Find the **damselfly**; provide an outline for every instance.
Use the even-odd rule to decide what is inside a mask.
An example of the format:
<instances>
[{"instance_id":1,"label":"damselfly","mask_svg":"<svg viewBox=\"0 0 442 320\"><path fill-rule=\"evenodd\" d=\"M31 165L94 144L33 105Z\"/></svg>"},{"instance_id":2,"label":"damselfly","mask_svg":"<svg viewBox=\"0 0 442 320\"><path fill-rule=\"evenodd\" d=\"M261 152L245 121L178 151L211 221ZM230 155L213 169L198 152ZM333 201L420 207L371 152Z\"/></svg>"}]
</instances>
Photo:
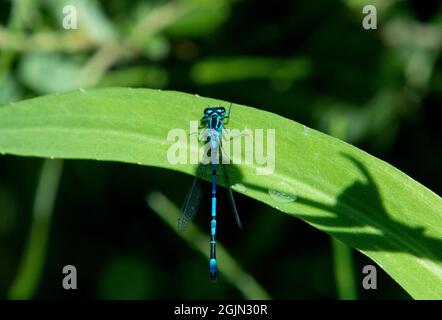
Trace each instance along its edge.
<instances>
[{"instance_id":1,"label":"damselfly","mask_svg":"<svg viewBox=\"0 0 442 320\"><path fill-rule=\"evenodd\" d=\"M210 260L209 262L211 279L215 281L217 278L216 245L216 231L217 199L217 166L219 166L223 174L225 184L227 188L228 196L238 228L242 228L236 205L234 199L225 165L222 160L222 139L225 120L230 118L231 105L226 115L225 107L219 106L206 108L201 119L201 125L205 128L207 136L207 143L210 143L210 152L211 180L212 185L211 218ZM208 166L200 164L197 170L196 175L191 188L186 197L182 209L182 214L178 221L178 228L180 232L183 232L188 224L192 221L198 210L202 195L202 182L205 176Z\"/></svg>"}]
</instances>

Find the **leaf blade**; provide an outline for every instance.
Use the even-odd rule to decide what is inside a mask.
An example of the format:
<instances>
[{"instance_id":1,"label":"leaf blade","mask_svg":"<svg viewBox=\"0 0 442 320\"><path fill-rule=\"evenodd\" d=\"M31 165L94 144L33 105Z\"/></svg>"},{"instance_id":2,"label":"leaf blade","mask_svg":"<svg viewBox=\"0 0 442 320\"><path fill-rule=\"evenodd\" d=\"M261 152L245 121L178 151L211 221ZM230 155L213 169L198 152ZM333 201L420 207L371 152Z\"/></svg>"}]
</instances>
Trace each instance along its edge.
<instances>
[{"instance_id":1,"label":"leaf blade","mask_svg":"<svg viewBox=\"0 0 442 320\"><path fill-rule=\"evenodd\" d=\"M229 171L231 182L246 185L242 193L303 220L321 230L330 234L367 255L375 261L415 298L435 299L442 298L442 201L439 196L390 165L344 142L271 113L244 106L234 105L234 115L228 127L243 129L276 129L276 166L274 175L256 175L257 166L243 164ZM203 107L217 103L228 106L227 102L177 92L123 88L107 88L97 90L79 91L31 99L0 108L0 152L28 156L119 161L161 167L193 174L195 165L174 165L167 162L167 151L173 142L166 139L171 128L189 129L189 120L199 120Z\"/></svg>"}]
</instances>

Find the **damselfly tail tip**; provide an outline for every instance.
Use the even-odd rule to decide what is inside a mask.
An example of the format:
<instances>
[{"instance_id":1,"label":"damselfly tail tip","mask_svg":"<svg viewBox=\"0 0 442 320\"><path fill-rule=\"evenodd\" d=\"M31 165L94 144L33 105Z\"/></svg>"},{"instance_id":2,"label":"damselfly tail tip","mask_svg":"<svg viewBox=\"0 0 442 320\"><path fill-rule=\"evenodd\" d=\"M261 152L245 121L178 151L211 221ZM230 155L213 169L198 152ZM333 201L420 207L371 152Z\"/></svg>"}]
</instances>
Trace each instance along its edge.
<instances>
[{"instance_id":1,"label":"damselfly tail tip","mask_svg":"<svg viewBox=\"0 0 442 320\"><path fill-rule=\"evenodd\" d=\"M235 216L235 220L237 227L241 230L243 230L243 228L240 218L239 220L239 216L237 212L236 212Z\"/></svg>"},{"instance_id":2,"label":"damselfly tail tip","mask_svg":"<svg viewBox=\"0 0 442 320\"><path fill-rule=\"evenodd\" d=\"M211 258L213 259L210 259L210 275L212 282L216 282L217 280L217 276L216 259Z\"/></svg>"}]
</instances>

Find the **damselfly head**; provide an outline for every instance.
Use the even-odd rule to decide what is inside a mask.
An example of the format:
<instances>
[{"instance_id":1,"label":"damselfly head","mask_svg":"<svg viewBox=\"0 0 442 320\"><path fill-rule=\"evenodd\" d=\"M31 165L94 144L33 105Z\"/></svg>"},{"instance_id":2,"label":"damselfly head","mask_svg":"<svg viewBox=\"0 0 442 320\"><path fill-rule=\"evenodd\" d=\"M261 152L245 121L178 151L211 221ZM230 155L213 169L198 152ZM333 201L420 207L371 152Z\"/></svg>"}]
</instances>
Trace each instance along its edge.
<instances>
[{"instance_id":1,"label":"damselfly head","mask_svg":"<svg viewBox=\"0 0 442 320\"><path fill-rule=\"evenodd\" d=\"M208 108L204 109L204 115L209 117L215 114L220 116L224 116L225 112L226 111L224 107L218 106L219 107Z\"/></svg>"}]
</instances>

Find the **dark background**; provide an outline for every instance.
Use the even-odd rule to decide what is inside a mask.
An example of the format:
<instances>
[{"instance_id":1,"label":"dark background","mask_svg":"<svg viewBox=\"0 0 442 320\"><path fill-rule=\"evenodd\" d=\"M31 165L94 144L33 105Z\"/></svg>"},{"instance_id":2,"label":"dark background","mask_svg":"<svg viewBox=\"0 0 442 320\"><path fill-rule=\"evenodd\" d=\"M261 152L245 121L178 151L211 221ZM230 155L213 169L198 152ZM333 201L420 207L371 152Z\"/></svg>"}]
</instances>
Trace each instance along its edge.
<instances>
[{"instance_id":1,"label":"dark background","mask_svg":"<svg viewBox=\"0 0 442 320\"><path fill-rule=\"evenodd\" d=\"M44 94L98 86L124 86L158 88L188 92L266 109L349 142L398 168L440 195L442 155L439 110L442 99L441 49L442 45L442 17L440 1L277 1L170 1L78 1L91 16L86 17L79 13L79 30L64 30L61 26L63 1L48 0L40 3L0 1L0 103L4 104ZM40 281L31 297L38 298L162 299L167 298L243 298L236 286L226 282L221 275L217 284L210 283L207 259L190 247L145 204L145 195L151 191L161 191L180 207L193 177L162 169L115 163L69 160L65 162L51 223L46 260ZM333 266L333 252L329 236L300 221L241 195L235 194L244 225L243 232L236 229L232 217L220 217L218 237L241 266L261 284L273 298L292 299L338 299ZM32 222L32 205L43 159L0 156L0 298L7 298L27 243ZM362 267L372 262L360 253L354 252L354 268L359 299L409 299L408 294L379 268L378 290L366 291L361 288ZM90 83L78 76L96 52L114 40L131 55L115 60L96 81ZM170 6L172 14L185 6L188 13L172 18L173 22L148 37L125 44L137 22L165 6ZM62 288L62 266L74 264L78 272L78 291L67 291ZM362 8L366 4L376 4L378 11L378 30L364 30ZM58 41L33 44L32 37L49 32ZM69 32L79 36L69 43L85 44L73 50L60 39ZM195 223L208 233L207 219L202 208ZM202 207L207 209L209 204L203 201ZM149 31L141 29L141 36Z\"/></svg>"}]
</instances>

